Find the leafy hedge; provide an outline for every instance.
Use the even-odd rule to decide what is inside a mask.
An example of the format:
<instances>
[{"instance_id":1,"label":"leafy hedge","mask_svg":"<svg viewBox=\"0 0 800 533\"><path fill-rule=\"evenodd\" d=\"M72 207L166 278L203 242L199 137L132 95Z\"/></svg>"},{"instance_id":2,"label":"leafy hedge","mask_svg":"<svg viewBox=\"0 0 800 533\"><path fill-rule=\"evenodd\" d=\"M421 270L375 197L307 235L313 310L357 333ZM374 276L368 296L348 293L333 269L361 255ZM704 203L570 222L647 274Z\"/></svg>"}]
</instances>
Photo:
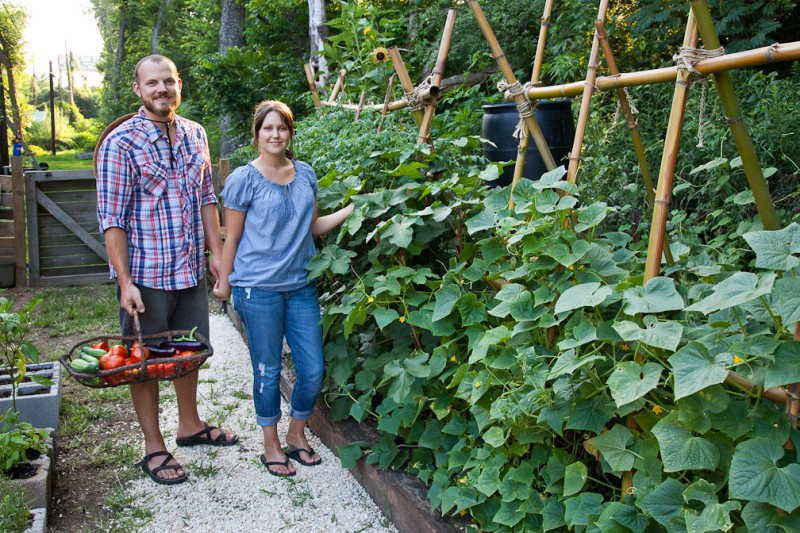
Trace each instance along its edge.
<instances>
[{"instance_id":1,"label":"leafy hedge","mask_svg":"<svg viewBox=\"0 0 800 533\"><path fill-rule=\"evenodd\" d=\"M645 284L642 276L646 245L607 223L617 208L582 195L582 189L563 182L563 168L517 186L513 209L508 209L509 189L484 186L499 170L482 159L478 137L461 134L471 126L454 121L435 136L436 149L413 145L416 128L394 113L381 134L374 133L378 119L372 113L353 123L351 113L332 113L300 123L296 151L318 170L322 211L351 199L357 207L342 229L308 265L312 275L322 275L327 383L325 399L336 417L375 423L381 440L368 451L360 442L340 449L344 463L352 464L363 452L370 463L410 471L428 484L431 507L471 517L472 527L482 531L716 531L744 527L764 531L796 531L800 512L800 480L794 446L798 438L783 409L754 392L725 383L730 370L761 387L776 387L800 381L800 343L792 340L792 325L800 319L800 279L796 278L800 252L800 226L793 223L780 232L755 231L728 235L730 246L714 249L671 235L676 263ZM622 486L625 473L631 471L630 486Z\"/></svg>"}]
</instances>

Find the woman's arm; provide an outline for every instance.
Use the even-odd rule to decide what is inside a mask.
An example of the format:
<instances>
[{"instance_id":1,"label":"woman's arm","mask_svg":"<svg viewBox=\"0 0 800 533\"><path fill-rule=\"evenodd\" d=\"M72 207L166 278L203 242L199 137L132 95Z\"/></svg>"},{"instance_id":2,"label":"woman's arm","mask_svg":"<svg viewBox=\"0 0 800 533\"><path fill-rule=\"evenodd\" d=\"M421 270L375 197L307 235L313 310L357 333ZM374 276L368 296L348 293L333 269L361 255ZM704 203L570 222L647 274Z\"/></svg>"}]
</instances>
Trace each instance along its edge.
<instances>
[{"instance_id":1,"label":"woman's arm","mask_svg":"<svg viewBox=\"0 0 800 533\"><path fill-rule=\"evenodd\" d=\"M213 290L214 296L221 300L226 300L231 295L231 287L229 281L229 277L233 270L234 261L242 235L246 216L246 212L225 208L226 234L222 254L219 277L216 281Z\"/></svg>"},{"instance_id":2,"label":"woman's arm","mask_svg":"<svg viewBox=\"0 0 800 533\"><path fill-rule=\"evenodd\" d=\"M316 203L315 202L314 214L311 227L312 236L317 237L323 235L343 223L346 218L351 215L354 209L354 205L351 203L346 206L345 207L325 216L319 217Z\"/></svg>"}]
</instances>

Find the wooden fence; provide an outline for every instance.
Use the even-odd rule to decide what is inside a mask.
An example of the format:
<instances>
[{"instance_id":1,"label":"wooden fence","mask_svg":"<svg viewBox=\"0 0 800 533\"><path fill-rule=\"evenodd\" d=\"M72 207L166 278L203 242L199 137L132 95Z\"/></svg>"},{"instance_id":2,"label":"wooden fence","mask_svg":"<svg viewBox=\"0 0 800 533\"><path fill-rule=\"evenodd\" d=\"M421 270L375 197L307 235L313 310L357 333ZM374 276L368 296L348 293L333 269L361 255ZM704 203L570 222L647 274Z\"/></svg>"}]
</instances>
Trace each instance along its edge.
<instances>
[{"instance_id":1,"label":"wooden fence","mask_svg":"<svg viewBox=\"0 0 800 533\"><path fill-rule=\"evenodd\" d=\"M109 280L108 258L103 237L99 230L96 215L96 180L91 170L57 171L22 171L21 161L17 172L12 172L12 176L0 176L0 269L4 258L16 264L16 285L35 287L103 282ZM217 195L229 171L229 161L224 160L214 167L213 180ZM17 180L20 191L13 191L11 185Z\"/></svg>"}]
</instances>

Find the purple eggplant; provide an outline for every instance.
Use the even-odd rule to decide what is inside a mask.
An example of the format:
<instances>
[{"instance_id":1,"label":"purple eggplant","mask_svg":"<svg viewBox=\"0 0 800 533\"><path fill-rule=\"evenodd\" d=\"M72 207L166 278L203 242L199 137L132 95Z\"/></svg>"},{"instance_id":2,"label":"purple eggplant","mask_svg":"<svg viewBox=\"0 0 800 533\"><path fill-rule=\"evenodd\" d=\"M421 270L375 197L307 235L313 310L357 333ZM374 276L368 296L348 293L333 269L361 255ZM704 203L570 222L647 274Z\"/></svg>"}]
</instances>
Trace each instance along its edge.
<instances>
[{"instance_id":1,"label":"purple eggplant","mask_svg":"<svg viewBox=\"0 0 800 533\"><path fill-rule=\"evenodd\" d=\"M176 352L176 348L167 348L160 346L156 346L145 344L145 346L149 352L151 358L163 358L170 357L174 356Z\"/></svg>"},{"instance_id":2,"label":"purple eggplant","mask_svg":"<svg viewBox=\"0 0 800 533\"><path fill-rule=\"evenodd\" d=\"M160 343L159 348L172 348L177 351L200 351L205 350L208 348L206 344L200 341L184 340L175 340L171 341L167 341Z\"/></svg>"}]
</instances>

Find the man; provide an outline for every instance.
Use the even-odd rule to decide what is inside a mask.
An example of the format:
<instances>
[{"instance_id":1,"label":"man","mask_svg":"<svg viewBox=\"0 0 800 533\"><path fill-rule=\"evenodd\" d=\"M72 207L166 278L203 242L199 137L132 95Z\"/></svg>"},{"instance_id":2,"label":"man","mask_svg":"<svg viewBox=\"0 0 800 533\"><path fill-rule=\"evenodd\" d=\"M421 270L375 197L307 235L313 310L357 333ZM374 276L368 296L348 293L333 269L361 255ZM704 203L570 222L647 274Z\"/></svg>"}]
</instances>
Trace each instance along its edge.
<instances>
[{"instance_id":1,"label":"man","mask_svg":"<svg viewBox=\"0 0 800 533\"><path fill-rule=\"evenodd\" d=\"M205 275L205 247L211 252L209 268L215 279L219 273L222 248L216 202L212 187L210 157L205 131L200 125L174 114L181 102L182 83L174 63L164 56L152 55L141 59L136 67L133 89L142 102L139 112L112 131L100 146L97 156L98 221L110 260L112 276L116 277L120 311L120 324L123 335L133 335L133 314L138 313L143 335L170 330L197 328L207 339L209 334L208 302ZM186 480L186 473L167 449L159 425L159 390L157 380L130 385L133 403L145 439L145 458L138 465L158 484L175 484ZM205 424L199 417L196 399L198 371L174 380L179 414L176 443L180 446L203 444L227 446L238 442L237 435Z\"/></svg>"}]
</instances>

